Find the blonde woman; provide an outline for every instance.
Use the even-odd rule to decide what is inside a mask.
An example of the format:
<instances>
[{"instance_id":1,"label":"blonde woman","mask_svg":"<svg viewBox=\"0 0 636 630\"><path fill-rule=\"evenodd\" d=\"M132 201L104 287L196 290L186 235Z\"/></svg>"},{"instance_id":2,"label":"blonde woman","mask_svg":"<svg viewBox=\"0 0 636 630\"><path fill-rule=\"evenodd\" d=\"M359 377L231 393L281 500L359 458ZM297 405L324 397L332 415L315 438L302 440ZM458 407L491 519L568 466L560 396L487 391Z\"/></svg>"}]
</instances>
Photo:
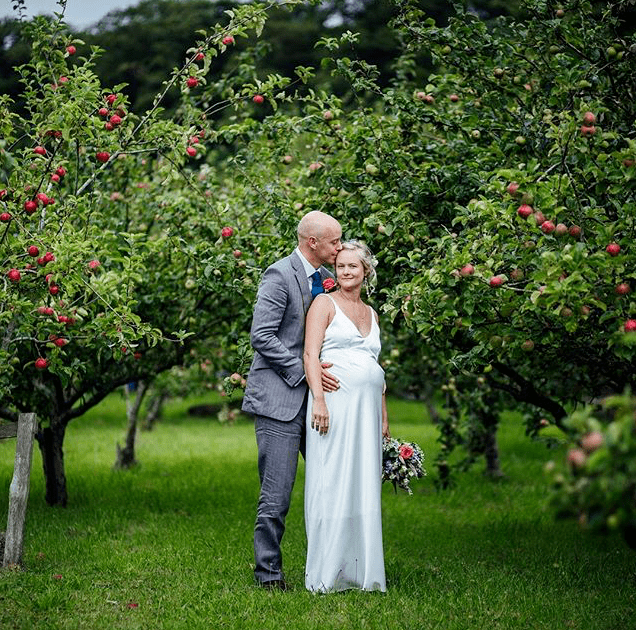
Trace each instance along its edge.
<instances>
[{"instance_id":1,"label":"blonde woman","mask_svg":"<svg viewBox=\"0 0 636 630\"><path fill-rule=\"evenodd\" d=\"M382 435L390 437L384 394L384 373L377 361L380 350L380 336L377 313L361 298L362 287L372 288L375 280L373 257L365 245L355 240L343 244L335 262L337 290L315 299L307 314L304 355L305 374L310 389L307 411L305 514L308 549L305 576L306 588L311 591L328 592L354 589L386 591L382 543L381 487ZM321 380L321 362L333 363L330 372L339 379L340 386L337 391L324 393Z\"/></svg>"}]
</instances>

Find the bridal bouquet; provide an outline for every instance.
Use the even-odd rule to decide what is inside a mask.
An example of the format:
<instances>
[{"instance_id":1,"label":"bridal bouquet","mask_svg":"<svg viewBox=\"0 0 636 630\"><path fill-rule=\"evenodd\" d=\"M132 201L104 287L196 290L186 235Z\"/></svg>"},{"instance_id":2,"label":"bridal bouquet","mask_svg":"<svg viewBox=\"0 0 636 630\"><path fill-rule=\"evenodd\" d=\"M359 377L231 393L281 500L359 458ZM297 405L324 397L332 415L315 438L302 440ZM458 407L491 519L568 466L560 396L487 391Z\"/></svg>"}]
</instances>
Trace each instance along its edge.
<instances>
[{"instance_id":1,"label":"bridal bouquet","mask_svg":"<svg viewBox=\"0 0 636 630\"><path fill-rule=\"evenodd\" d=\"M391 482L397 493L398 486L411 494L410 482L412 478L421 478L427 474L423 466L424 454L420 447L416 443L410 442L402 442L395 438L387 439L383 439L382 482Z\"/></svg>"}]
</instances>

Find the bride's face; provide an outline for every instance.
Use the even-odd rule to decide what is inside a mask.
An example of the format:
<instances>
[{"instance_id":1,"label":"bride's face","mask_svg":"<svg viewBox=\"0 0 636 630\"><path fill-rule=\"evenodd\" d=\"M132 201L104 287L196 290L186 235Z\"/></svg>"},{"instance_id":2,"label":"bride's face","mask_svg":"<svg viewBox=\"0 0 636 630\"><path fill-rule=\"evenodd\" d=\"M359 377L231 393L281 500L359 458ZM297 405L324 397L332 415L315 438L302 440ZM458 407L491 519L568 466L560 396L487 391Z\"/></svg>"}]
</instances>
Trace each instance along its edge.
<instances>
[{"instance_id":1,"label":"bride's face","mask_svg":"<svg viewBox=\"0 0 636 630\"><path fill-rule=\"evenodd\" d=\"M345 289L351 289L361 286L364 280L365 274L363 265L358 254L355 250L347 250L343 249L337 254L335 265L336 276L340 286Z\"/></svg>"}]
</instances>

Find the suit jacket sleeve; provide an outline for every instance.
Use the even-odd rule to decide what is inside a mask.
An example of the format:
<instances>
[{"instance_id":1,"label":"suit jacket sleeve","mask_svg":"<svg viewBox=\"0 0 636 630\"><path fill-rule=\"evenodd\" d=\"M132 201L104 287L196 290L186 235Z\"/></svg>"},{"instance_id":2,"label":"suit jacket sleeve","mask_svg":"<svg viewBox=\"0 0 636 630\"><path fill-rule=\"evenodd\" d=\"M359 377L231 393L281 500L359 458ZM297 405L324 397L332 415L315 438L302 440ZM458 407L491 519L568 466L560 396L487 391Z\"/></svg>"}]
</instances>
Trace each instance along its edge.
<instances>
[{"instance_id":1,"label":"suit jacket sleeve","mask_svg":"<svg viewBox=\"0 0 636 630\"><path fill-rule=\"evenodd\" d=\"M291 387L298 385L304 379L304 371L302 359L291 352L281 341L278 336L279 329L289 303L288 294L290 290L290 283L294 279L285 276L281 269L274 267L269 267L264 274L259 289L253 317L251 332L251 343L254 350L258 352L268 365Z\"/></svg>"}]
</instances>

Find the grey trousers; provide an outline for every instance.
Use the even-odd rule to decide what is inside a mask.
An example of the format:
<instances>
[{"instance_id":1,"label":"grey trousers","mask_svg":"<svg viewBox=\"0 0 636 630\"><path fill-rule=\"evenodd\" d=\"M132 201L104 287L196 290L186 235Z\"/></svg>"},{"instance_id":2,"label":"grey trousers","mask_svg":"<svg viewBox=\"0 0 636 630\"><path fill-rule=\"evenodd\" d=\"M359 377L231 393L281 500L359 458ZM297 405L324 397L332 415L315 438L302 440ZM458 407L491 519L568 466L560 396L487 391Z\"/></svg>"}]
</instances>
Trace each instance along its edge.
<instances>
[{"instance_id":1,"label":"grey trousers","mask_svg":"<svg viewBox=\"0 0 636 630\"><path fill-rule=\"evenodd\" d=\"M258 466L260 481L260 490L254 534L255 579L260 583L272 580L284 579L280 545L285 529L285 519L290 507L291 493L295 482L299 451L304 455L304 439L306 411L306 404L303 404L299 413L291 422L285 422L262 416L255 416L255 428L258 451Z\"/></svg>"}]
</instances>

